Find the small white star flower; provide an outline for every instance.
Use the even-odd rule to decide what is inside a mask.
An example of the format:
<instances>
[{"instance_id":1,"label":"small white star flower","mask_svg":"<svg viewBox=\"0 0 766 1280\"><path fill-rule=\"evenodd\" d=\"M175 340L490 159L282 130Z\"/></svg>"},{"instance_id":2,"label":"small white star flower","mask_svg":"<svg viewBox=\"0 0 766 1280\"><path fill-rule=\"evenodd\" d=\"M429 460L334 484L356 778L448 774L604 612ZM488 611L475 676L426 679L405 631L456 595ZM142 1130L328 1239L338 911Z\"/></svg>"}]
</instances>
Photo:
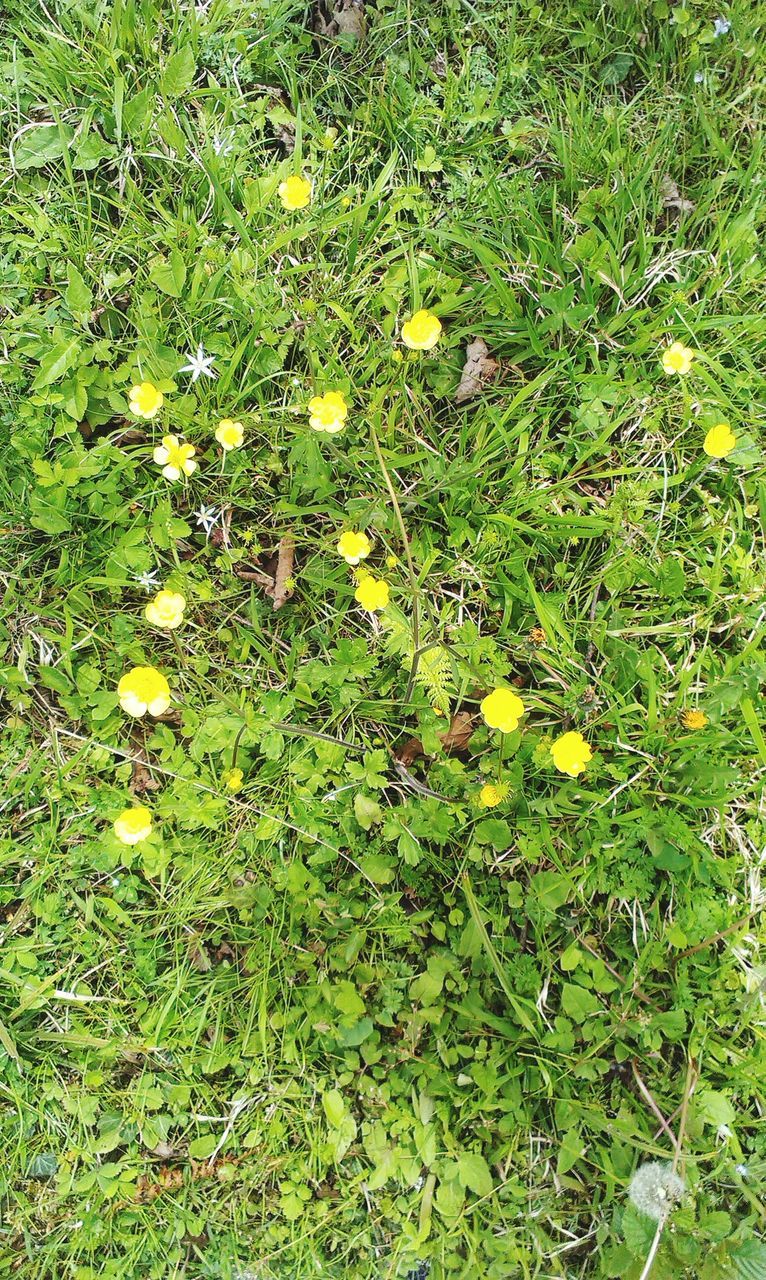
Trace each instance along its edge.
<instances>
[{"instance_id":1,"label":"small white star flower","mask_svg":"<svg viewBox=\"0 0 766 1280\"><path fill-rule=\"evenodd\" d=\"M213 137L211 145L216 156L225 156L231 153L233 149L233 144L227 139L226 135L220 135L216 133Z\"/></svg>"},{"instance_id":2,"label":"small white star flower","mask_svg":"<svg viewBox=\"0 0 766 1280\"><path fill-rule=\"evenodd\" d=\"M155 571L148 571L143 574L137 576L135 580L150 594L158 585L158 573Z\"/></svg>"},{"instance_id":3,"label":"small white star flower","mask_svg":"<svg viewBox=\"0 0 766 1280\"><path fill-rule=\"evenodd\" d=\"M192 374L192 382L196 382L202 375L215 379L216 374L212 367L216 357L206 355L202 344L198 344L196 353L187 353L188 364L182 367L179 372L187 372Z\"/></svg>"},{"instance_id":4,"label":"small white star flower","mask_svg":"<svg viewBox=\"0 0 766 1280\"><path fill-rule=\"evenodd\" d=\"M714 39L727 34L731 28L731 23L729 20L719 17L714 20Z\"/></svg>"},{"instance_id":5,"label":"small white star flower","mask_svg":"<svg viewBox=\"0 0 766 1280\"><path fill-rule=\"evenodd\" d=\"M696 71L693 78L695 84L700 84L704 82L705 76L703 71Z\"/></svg>"},{"instance_id":6,"label":"small white star flower","mask_svg":"<svg viewBox=\"0 0 766 1280\"><path fill-rule=\"evenodd\" d=\"M203 528L207 537L209 537L212 531L220 519L220 513L213 507L205 507L203 504L198 511L194 513L197 525Z\"/></svg>"}]
</instances>

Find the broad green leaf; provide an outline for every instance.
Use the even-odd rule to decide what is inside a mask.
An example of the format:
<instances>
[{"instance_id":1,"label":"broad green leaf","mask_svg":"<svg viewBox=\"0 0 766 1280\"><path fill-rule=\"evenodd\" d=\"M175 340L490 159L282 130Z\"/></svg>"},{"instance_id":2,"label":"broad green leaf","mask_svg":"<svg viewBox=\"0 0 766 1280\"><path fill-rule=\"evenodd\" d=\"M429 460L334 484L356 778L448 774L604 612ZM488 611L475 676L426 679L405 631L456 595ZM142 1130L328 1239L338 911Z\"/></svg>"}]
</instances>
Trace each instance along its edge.
<instances>
[{"instance_id":1,"label":"broad green leaf","mask_svg":"<svg viewBox=\"0 0 766 1280\"><path fill-rule=\"evenodd\" d=\"M577 1023L581 1023L590 1016L598 1012L602 1008L598 999L592 992L573 984L564 984L561 1003L563 1012Z\"/></svg>"},{"instance_id":2,"label":"broad green leaf","mask_svg":"<svg viewBox=\"0 0 766 1280\"><path fill-rule=\"evenodd\" d=\"M73 136L72 127L46 123L37 125L27 130L21 137L13 152L13 160L16 170L24 170L30 168L39 168L62 157Z\"/></svg>"},{"instance_id":3,"label":"broad green leaf","mask_svg":"<svg viewBox=\"0 0 766 1280\"><path fill-rule=\"evenodd\" d=\"M91 130L78 144L73 159L73 168L85 171L90 171L96 168L102 160L113 158L116 154L116 148L97 133Z\"/></svg>"},{"instance_id":4,"label":"broad green leaf","mask_svg":"<svg viewBox=\"0 0 766 1280\"><path fill-rule=\"evenodd\" d=\"M200 1160L208 1158L212 1154L216 1147L218 1139L214 1133L197 1138L190 1143L188 1149L188 1153L191 1158Z\"/></svg>"},{"instance_id":5,"label":"broad green leaf","mask_svg":"<svg viewBox=\"0 0 766 1280\"><path fill-rule=\"evenodd\" d=\"M190 46L186 45L171 56L166 64L161 83L161 89L164 96L174 98L182 95L188 90L193 82L196 69L194 56Z\"/></svg>"},{"instance_id":6,"label":"broad green leaf","mask_svg":"<svg viewBox=\"0 0 766 1280\"><path fill-rule=\"evenodd\" d=\"M322 1096L322 1104L328 1123L335 1128L339 1128L342 1124L346 1116L346 1107L341 1093L338 1090L334 1089L325 1092Z\"/></svg>"},{"instance_id":7,"label":"broad green leaf","mask_svg":"<svg viewBox=\"0 0 766 1280\"><path fill-rule=\"evenodd\" d=\"M493 1188L493 1181L490 1169L485 1159L478 1153L465 1152L459 1157L458 1166L458 1177L461 1185L472 1191L478 1196L486 1196L490 1194Z\"/></svg>"},{"instance_id":8,"label":"broad green leaf","mask_svg":"<svg viewBox=\"0 0 766 1280\"><path fill-rule=\"evenodd\" d=\"M186 278L186 267L181 253L175 247L171 252L168 259L157 258L149 271L149 278L161 291L172 297L177 298L181 296Z\"/></svg>"},{"instance_id":9,"label":"broad green leaf","mask_svg":"<svg viewBox=\"0 0 766 1280\"><path fill-rule=\"evenodd\" d=\"M73 314L90 312L92 305L92 294L90 289L86 284L78 268L71 261L67 266L67 273L68 285L64 295L66 305Z\"/></svg>"},{"instance_id":10,"label":"broad green leaf","mask_svg":"<svg viewBox=\"0 0 766 1280\"><path fill-rule=\"evenodd\" d=\"M41 360L39 369L33 384L35 390L41 389L61 379L68 370L76 363L80 353L80 342L75 338L70 338L55 345Z\"/></svg>"}]
</instances>

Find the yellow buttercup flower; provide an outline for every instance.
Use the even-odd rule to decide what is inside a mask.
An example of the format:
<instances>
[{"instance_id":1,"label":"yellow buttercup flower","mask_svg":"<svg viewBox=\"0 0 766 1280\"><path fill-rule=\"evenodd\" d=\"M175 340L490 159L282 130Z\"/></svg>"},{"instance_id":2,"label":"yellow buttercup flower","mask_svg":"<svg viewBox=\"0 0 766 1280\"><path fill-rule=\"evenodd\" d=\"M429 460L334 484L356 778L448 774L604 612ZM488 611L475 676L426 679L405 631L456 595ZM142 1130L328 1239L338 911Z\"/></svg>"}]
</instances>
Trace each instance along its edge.
<instances>
[{"instance_id":1,"label":"yellow buttercup flower","mask_svg":"<svg viewBox=\"0 0 766 1280\"><path fill-rule=\"evenodd\" d=\"M558 770L573 777L584 771L588 762L592 757L591 748L579 732L570 731L564 734L554 741L551 747L551 752L554 764Z\"/></svg>"},{"instance_id":2,"label":"yellow buttercup flower","mask_svg":"<svg viewBox=\"0 0 766 1280\"><path fill-rule=\"evenodd\" d=\"M366 534L362 532L348 531L341 535L337 544L337 550L350 566L355 566L368 556L371 550L371 544Z\"/></svg>"},{"instance_id":3,"label":"yellow buttercup flower","mask_svg":"<svg viewBox=\"0 0 766 1280\"><path fill-rule=\"evenodd\" d=\"M312 195L312 186L308 180L299 175L292 175L278 185L278 194L285 209L291 211L303 208L310 204Z\"/></svg>"},{"instance_id":4,"label":"yellow buttercup flower","mask_svg":"<svg viewBox=\"0 0 766 1280\"><path fill-rule=\"evenodd\" d=\"M684 375L689 372L696 353L691 349L677 341L664 350L662 357L663 370L668 374Z\"/></svg>"},{"instance_id":5,"label":"yellow buttercup flower","mask_svg":"<svg viewBox=\"0 0 766 1280\"><path fill-rule=\"evenodd\" d=\"M709 721L704 712L697 709L688 709L681 712L681 721L685 728L689 730L696 731L703 729Z\"/></svg>"},{"instance_id":6,"label":"yellow buttercup flower","mask_svg":"<svg viewBox=\"0 0 766 1280\"><path fill-rule=\"evenodd\" d=\"M240 422L229 419L222 419L215 432L215 438L225 451L233 450L241 447L244 439L244 428Z\"/></svg>"},{"instance_id":7,"label":"yellow buttercup flower","mask_svg":"<svg viewBox=\"0 0 766 1280\"><path fill-rule=\"evenodd\" d=\"M513 732L518 726L520 718L525 712L525 707L520 697L509 689L503 688L497 688L483 699L480 705L482 715L488 727L497 729L505 733Z\"/></svg>"},{"instance_id":8,"label":"yellow buttercup flower","mask_svg":"<svg viewBox=\"0 0 766 1280\"><path fill-rule=\"evenodd\" d=\"M223 776L227 787L232 793L236 793L242 790L244 777L242 769L238 768L232 768Z\"/></svg>"},{"instance_id":9,"label":"yellow buttercup flower","mask_svg":"<svg viewBox=\"0 0 766 1280\"><path fill-rule=\"evenodd\" d=\"M393 554L389 554L386 558L385 562L387 567L390 569L396 568L399 562L397 556Z\"/></svg>"},{"instance_id":10,"label":"yellow buttercup flower","mask_svg":"<svg viewBox=\"0 0 766 1280\"><path fill-rule=\"evenodd\" d=\"M433 348L438 341L442 330L442 325L437 317L425 309L421 309L414 314L411 319L402 325L401 334L402 340L407 347L414 350L427 350Z\"/></svg>"},{"instance_id":11,"label":"yellow buttercup flower","mask_svg":"<svg viewBox=\"0 0 766 1280\"><path fill-rule=\"evenodd\" d=\"M503 783L497 784L485 784L478 793L478 802L482 807L489 808L499 805L509 795L509 788L507 784Z\"/></svg>"},{"instance_id":12,"label":"yellow buttercup flower","mask_svg":"<svg viewBox=\"0 0 766 1280\"><path fill-rule=\"evenodd\" d=\"M117 690L120 705L127 714L137 717L142 717L148 712L154 716L160 716L167 710L171 701L170 689L166 679L155 667L139 666L131 669L120 679Z\"/></svg>"},{"instance_id":13,"label":"yellow buttercup flower","mask_svg":"<svg viewBox=\"0 0 766 1280\"><path fill-rule=\"evenodd\" d=\"M709 456L716 459L723 459L736 447L736 438L728 423L722 422L712 427L706 434L703 444L704 452Z\"/></svg>"},{"instance_id":14,"label":"yellow buttercup flower","mask_svg":"<svg viewBox=\"0 0 766 1280\"><path fill-rule=\"evenodd\" d=\"M158 412L162 405L164 398L162 393L150 382L146 381L131 388L129 395L129 408L134 415L141 418L150 419Z\"/></svg>"},{"instance_id":15,"label":"yellow buttercup flower","mask_svg":"<svg viewBox=\"0 0 766 1280\"><path fill-rule=\"evenodd\" d=\"M113 827L115 836L125 845L135 845L147 838L152 830L151 812L144 806L136 806L125 810L114 820Z\"/></svg>"},{"instance_id":16,"label":"yellow buttercup flower","mask_svg":"<svg viewBox=\"0 0 766 1280\"><path fill-rule=\"evenodd\" d=\"M316 396L311 399L308 406L310 426L315 430L332 434L340 431L343 427L348 414L348 409L343 393L335 391L330 391L321 396Z\"/></svg>"},{"instance_id":17,"label":"yellow buttercup flower","mask_svg":"<svg viewBox=\"0 0 766 1280\"><path fill-rule=\"evenodd\" d=\"M155 448L153 452L154 461L162 467L162 473L169 481L177 481L182 475L191 476L198 466L193 456L196 451L194 446L187 442L180 441L176 435L168 435L163 438L162 445Z\"/></svg>"},{"instance_id":18,"label":"yellow buttercup flower","mask_svg":"<svg viewBox=\"0 0 766 1280\"><path fill-rule=\"evenodd\" d=\"M389 588L386 582L367 575L360 582L355 593L355 600L366 610L372 612L383 609L389 604Z\"/></svg>"},{"instance_id":19,"label":"yellow buttercup flower","mask_svg":"<svg viewBox=\"0 0 766 1280\"><path fill-rule=\"evenodd\" d=\"M184 611L186 606L186 598L181 594L166 590L160 590L152 601L148 602L145 608L145 618L154 626L164 629L172 629L178 627L183 620Z\"/></svg>"}]
</instances>

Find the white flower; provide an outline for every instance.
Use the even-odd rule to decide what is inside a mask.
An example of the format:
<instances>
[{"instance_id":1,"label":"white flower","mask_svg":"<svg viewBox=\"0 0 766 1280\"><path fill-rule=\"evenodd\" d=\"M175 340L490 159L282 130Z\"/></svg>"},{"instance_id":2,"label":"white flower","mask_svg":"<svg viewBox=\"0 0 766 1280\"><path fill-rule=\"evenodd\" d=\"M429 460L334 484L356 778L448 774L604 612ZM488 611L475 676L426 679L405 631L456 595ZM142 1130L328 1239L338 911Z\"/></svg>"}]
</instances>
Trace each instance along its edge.
<instances>
[{"instance_id":1,"label":"white flower","mask_svg":"<svg viewBox=\"0 0 766 1280\"><path fill-rule=\"evenodd\" d=\"M192 376L192 382L196 382L200 376L204 375L211 378L215 378L216 374L211 365L215 362L215 357L206 355L202 344L198 344L196 354L191 353L187 353L188 364L182 367L178 372L189 372Z\"/></svg>"},{"instance_id":2,"label":"white flower","mask_svg":"<svg viewBox=\"0 0 766 1280\"><path fill-rule=\"evenodd\" d=\"M225 135L220 135L216 133L213 137L211 145L216 156L225 156L231 153L233 149L233 144L227 140Z\"/></svg>"},{"instance_id":3,"label":"white flower","mask_svg":"<svg viewBox=\"0 0 766 1280\"><path fill-rule=\"evenodd\" d=\"M732 1136L732 1131L727 1124L722 1124L718 1126L717 1133L717 1140L719 1144L723 1144L729 1140Z\"/></svg>"},{"instance_id":4,"label":"white flower","mask_svg":"<svg viewBox=\"0 0 766 1280\"><path fill-rule=\"evenodd\" d=\"M731 27L731 23L729 20L719 17L714 20L714 38L728 34Z\"/></svg>"},{"instance_id":5,"label":"white flower","mask_svg":"<svg viewBox=\"0 0 766 1280\"><path fill-rule=\"evenodd\" d=\"M208 538L220 518L221 513L216 511L215 507L205 507L203 504L198 511L194 513L197 525L202 526Z\"/></svg>"},{"instance_id":6,"label":"white flower","mask_svg":"<svg viewBox=\"0 0 766 1280\"><path fill-rule=\"evenodd\" d=\"M158 585L159 580L157 571L148 571L143 574L137 576L135 580L149 593L153 592Z\"/></svg>"},{"instance_id":7,"label":"white flower","mask_svg":"<svg viewBox=\"0 0 766 1280\"><path fill-rule=\"evenodd\" d=\"M696 71L693 78L695 84L699 84L704 83L705 76L703 71Z\"/></svg>"},{"instance_id":8,"label":"white flower","mask_svg":"<svg viewBox=\"0 0 766 1280\"><path fill-rule=\"evenodd\" d=\"M628 1186L628 1196L639 1211L655 1221L664 1220L671 1208L683 1197L685 1190L685 1183L673 1170L670 1164L655 1162L648 1162L638 1167Z\"/></svg>"},{"instance_id":9,"label":"white flower","mask_svg":"<svg viewBox=\"0 0 766 1280\"><path fill-rule=\"evenodd\" d=\"M735 1170L743 1179L747 1179L749 1175L749 1170L747 1164L739 1164L735 1166Z\"/></svg>"}]
</instances>

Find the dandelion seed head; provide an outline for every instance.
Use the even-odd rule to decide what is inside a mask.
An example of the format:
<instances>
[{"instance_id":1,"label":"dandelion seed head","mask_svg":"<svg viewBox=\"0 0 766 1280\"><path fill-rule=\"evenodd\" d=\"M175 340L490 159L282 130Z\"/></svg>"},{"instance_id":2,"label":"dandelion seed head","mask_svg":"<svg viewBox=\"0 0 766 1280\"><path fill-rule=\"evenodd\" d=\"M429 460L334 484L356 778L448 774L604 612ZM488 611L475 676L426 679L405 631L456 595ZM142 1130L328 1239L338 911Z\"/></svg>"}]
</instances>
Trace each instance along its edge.
<instances>
[{"instance_id":1,"label":"dandelion seed head","mask_svg":"<svg viewBox=\"0 0 766 1280\"><path fill-rule=\"evenodd\" d=\"M655 1221L661 1221L673 1206L683 1197L685 1190L685 1183L673 1170L671 1164L656 1162L648 1162L638 1167L628 1186L628 1197L639 1211Z\"/></svg>"}]
</instances>

